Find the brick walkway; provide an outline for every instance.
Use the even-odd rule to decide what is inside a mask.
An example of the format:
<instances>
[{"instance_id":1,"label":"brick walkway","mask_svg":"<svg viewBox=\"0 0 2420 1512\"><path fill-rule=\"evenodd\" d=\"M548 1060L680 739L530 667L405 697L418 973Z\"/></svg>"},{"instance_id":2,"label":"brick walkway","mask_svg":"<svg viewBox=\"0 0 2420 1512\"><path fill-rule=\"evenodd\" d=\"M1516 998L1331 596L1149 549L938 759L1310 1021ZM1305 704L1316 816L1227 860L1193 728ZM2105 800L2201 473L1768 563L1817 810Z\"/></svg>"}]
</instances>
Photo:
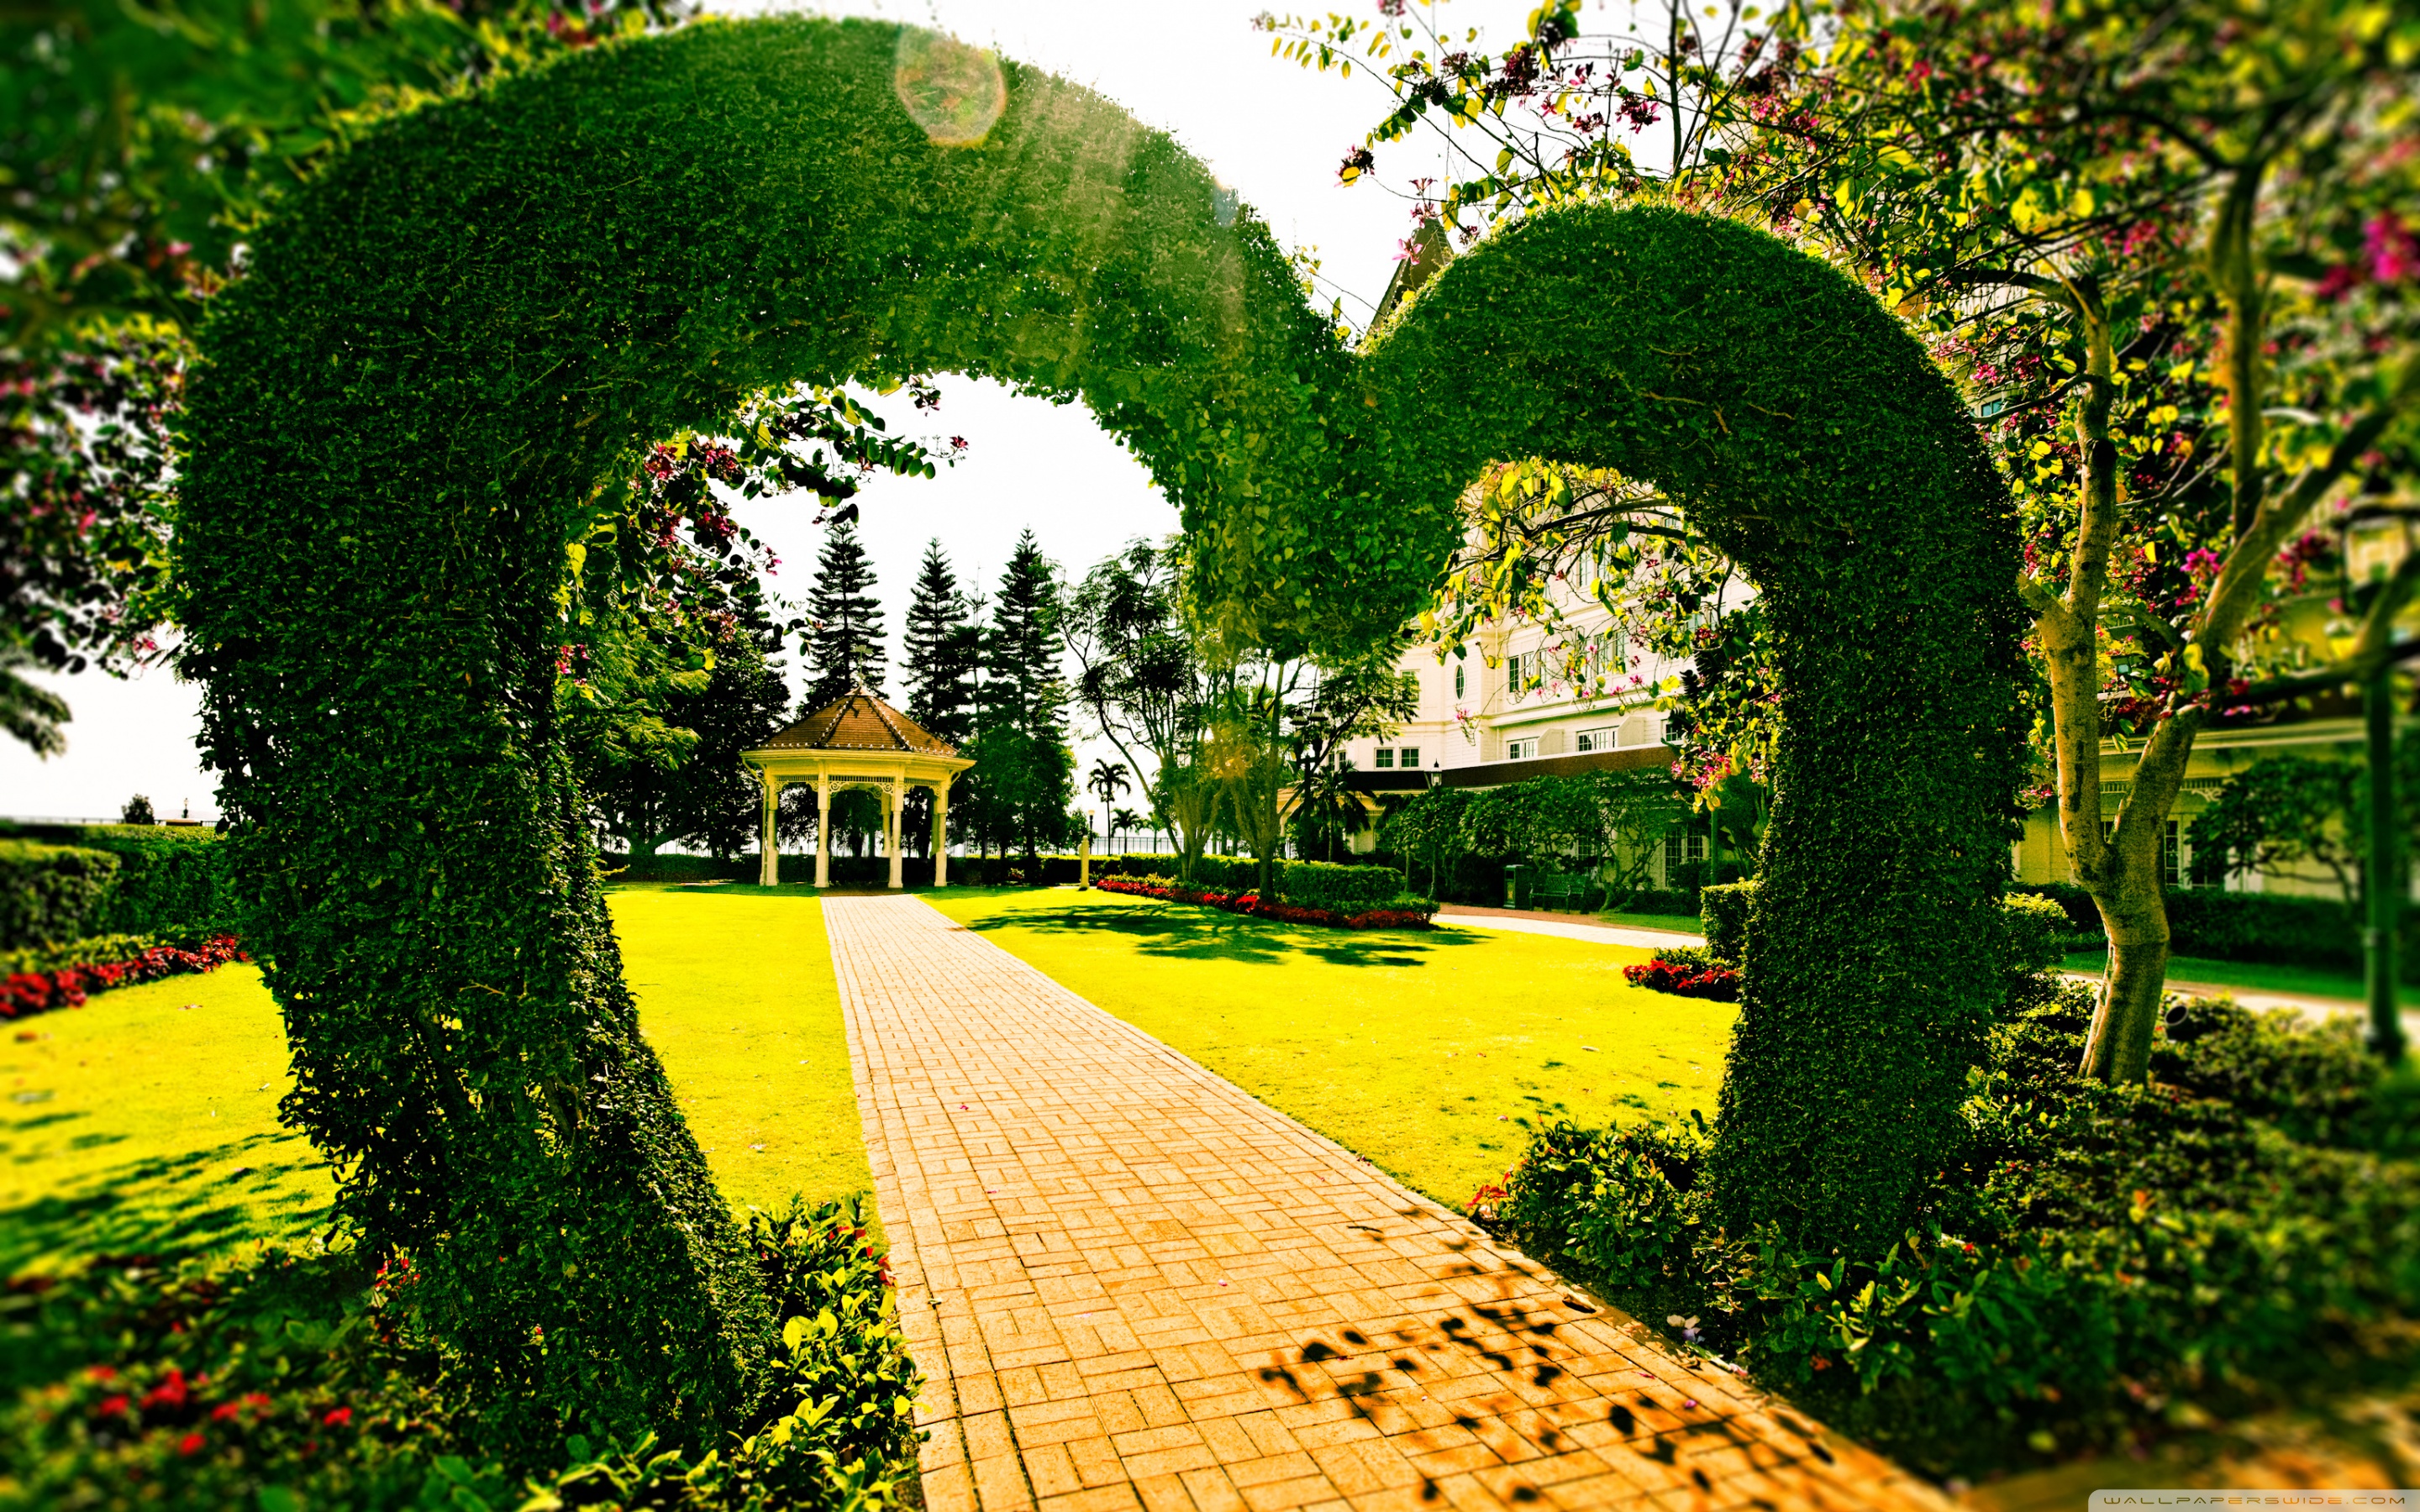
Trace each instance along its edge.
<instances>
[{"instance_id":1,"label":"brick walkway","mask_svg":"<svg viewBox=\"0 0 2420 1512\"><path fill-rule=\"evenodd\" d=\"M1146 1507L1153 1512L1473 1506L1941 1508L1930 1489L1709 1369L1695 1370L1475 1229L913 899L831 898L825 906L879 1206L891 1239L905 1325L923 1370L923 1487L929 1512Z\"/></svg>"}]
</instances>

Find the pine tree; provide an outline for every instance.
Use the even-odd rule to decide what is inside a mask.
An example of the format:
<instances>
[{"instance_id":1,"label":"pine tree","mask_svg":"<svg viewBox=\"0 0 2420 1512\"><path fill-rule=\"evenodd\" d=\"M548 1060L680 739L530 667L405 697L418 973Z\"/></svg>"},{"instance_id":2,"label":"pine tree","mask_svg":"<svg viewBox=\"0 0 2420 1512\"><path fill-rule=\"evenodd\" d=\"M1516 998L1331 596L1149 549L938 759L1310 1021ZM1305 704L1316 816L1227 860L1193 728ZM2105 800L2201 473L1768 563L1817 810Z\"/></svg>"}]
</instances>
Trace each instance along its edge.
<instances>
[{"instance_id":1,"label":"pine tree","mask_svg":"<svg viewBox=\"0 0 2420 1512\"><path fill-rule=\"evenodd\" d=\"M904 671L908 716L935 736L955 746L965 746L973 733L982 630L972 620L980 606L958 594L957 581L937 537L928 543L907 617ZM903 832L922 851L931 850L932 795L919 788L908 795ZM968 837L967 817L981 801L976 782L962 778L954 795L953 829L962 838Z\"/></svg>"},{"instance_id":2,"label":"pine tree","mask_svg":"<svg viewBox=\"0 0 2420 1512\"><path fill-rule=\"evenodd\" d=\"M955 578L937 538L929 541L907 618L904 675L907 686L906 713L930 733L954 745L960 744L972 733L975 679L980 655L980 638L970 619L970 603L958 594Z\"/></svg>"},{"instance_id":3,"label":"pine tree","mask_svg":"<svg viewBox=\"0 0 2420 1512\"><path fill-rule=\"evenodd\" d=\"M1060 663L1057 624L1059 591L1054 570L1029 529L1021 537L1002 576L985 648L986 680L978 737L978 762L987 766L988 809L1003 841L1013 841L1024 855L1028 881L1039 882L1038 851L1063 842L1070 829L1069 810L1075 796L1075 765L1064 718L1068 691Z\"/></svg>"},{"instance_id":4,"label":"pine tree","mask_svg":"<svg viewBox=\"0 0 2420 1512\"><path fill-rule=\"evenodd\" d=\"M841 699L859 682L876 695L882 692L887 667L882 608L874 592L876 577L852 523L844 522L831 530L818 558L816 578L808 596L809 628L804 648L808 684L800 714L814 713Z\"/></svg>"}]
</instances>

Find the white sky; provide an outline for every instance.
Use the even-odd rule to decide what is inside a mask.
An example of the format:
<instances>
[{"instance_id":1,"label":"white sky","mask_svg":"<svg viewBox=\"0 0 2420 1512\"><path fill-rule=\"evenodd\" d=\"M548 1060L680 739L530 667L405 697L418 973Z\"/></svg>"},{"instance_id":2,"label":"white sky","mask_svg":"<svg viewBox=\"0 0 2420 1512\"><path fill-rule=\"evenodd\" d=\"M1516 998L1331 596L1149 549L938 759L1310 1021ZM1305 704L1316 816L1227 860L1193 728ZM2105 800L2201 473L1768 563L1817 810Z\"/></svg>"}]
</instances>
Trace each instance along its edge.
<instances>
[{"instance_id":1,"label":"white sky","mask_svg":"<svg viewBox=\"0 0 2420 1512\"><path fill-rule=\"evenodd\" d=\"M1316 247L1326 276L1347 292L1347 314L1363 319L1391 273L1396 245L1410 228L1404 203L1369 179L1348 190L1335 184L1335 164L1388 107L1381 88L1357 71L1347 81L1271 57L1271 38L1249 27L1262 0L875 0L827 8L932 25L1094 88L1177 138L1266 219L1284 245ZM1130 538L1172 532L1176 517L1137 464L1078 407L1058 408L972 380L948 379L939 416L916 416L898 395L893 429L966 436L969 456L933 481L881 478L861 495L863 532L877 573L894 653L923 543L938 535L965 585L992 589L1019 532L1032 526L1046 552L1072 578ZM0 816L113 817L130 794L144 792L163 814L216 815L212 780L196 759L198 692L158 670L123 683L100 674L46 679L73 707L67 754L44 762L0 737ZM740 517L783 557L776 591L803 598L821 540L806 505L777 501L754 505ZM1466 0L1442 9L1440 18L1509 37L1525 16L1528 0ZM1378 180L1394 183L1426 170L1439 149L1418 139L1380 152ZM745 13L790 8L727 3L716 8ZM1078 754L1085 766L1109 748L1088 742ZM1372 0L1356 0L1351 10L1374 15Z\"/></svg>"}]
</instances>

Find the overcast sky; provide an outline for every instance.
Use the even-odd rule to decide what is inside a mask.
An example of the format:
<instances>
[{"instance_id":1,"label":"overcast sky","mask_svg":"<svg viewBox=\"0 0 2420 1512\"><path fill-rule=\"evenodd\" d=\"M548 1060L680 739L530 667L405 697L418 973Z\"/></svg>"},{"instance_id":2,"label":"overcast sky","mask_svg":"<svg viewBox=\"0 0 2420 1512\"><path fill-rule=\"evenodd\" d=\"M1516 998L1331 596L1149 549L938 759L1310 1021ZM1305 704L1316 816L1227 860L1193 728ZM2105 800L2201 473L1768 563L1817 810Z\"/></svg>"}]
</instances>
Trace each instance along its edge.
<instances>
[{"instance_id":1,"label":"overcast sky","mask_svg":"<svg viewBox=\"0 0 2420 1512\"><path fill-rule=\"evenodd\" d=\"M1283 244L1313 247L1357 319L1382 293L1408 223L1404 203L1369 179L1349 190L1336 185L1336 162L1387 108L1381 89L1365 78L1307 72L1271 55L1271 38L1250 28L1258 0L891 0L825 8L932 25L1093 87L1178 139L1264 217ZM1135 536L1167 534L1177 522L1140 466L1078 406L1059 408L973 380L947 379L938 418L889 404L897 429L965 436L970 453L937 480L879 479L861 495L864 536L877 570L894 652L923 543L939 537L966 585L991 589L1019 532L1029 527L1070 577ZM67 755L44 762L0 738L0 815L111 818L131 794L144 792L163 814L215 815L212 781L195 758L197 692L158 670L126 682L94 674L48 680L73 707ZM805 595L822 534L803 503L774 501L752 506L741 517L785 559L774 588L794 598ZM1510 36L1526 12L1524 4L1463 0L1442 15ZM1399 183L1436 159L1437 147L1419 140L1380 153L1380 180ZM725 12L810 8L723 4Z\"/></svg>"}]
</instances>

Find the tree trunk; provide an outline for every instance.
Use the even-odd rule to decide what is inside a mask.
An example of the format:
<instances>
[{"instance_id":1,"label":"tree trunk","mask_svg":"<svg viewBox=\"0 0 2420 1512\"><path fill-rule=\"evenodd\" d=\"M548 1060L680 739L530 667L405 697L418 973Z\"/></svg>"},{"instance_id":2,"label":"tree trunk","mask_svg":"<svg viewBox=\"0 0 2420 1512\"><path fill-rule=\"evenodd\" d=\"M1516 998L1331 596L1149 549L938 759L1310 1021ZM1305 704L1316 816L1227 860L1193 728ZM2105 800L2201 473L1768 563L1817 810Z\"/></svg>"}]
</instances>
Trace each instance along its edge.
<instances>
[{"instance_id":1,"label":"tree trunk","mask_svg":"<svg viewBox=\"0 0 2420 1512\"><path fill-rule=\"evenodd\" d=\"M2113 889L2111 896L2094 896L2110 946L2108 968L2080 1068L2085 1075L2111 1082L2142 1081L2148 1074L2148 1056L2162 1007L2171 934L2156 872L2148 885Z\"/></svg>"}]
</instances>

